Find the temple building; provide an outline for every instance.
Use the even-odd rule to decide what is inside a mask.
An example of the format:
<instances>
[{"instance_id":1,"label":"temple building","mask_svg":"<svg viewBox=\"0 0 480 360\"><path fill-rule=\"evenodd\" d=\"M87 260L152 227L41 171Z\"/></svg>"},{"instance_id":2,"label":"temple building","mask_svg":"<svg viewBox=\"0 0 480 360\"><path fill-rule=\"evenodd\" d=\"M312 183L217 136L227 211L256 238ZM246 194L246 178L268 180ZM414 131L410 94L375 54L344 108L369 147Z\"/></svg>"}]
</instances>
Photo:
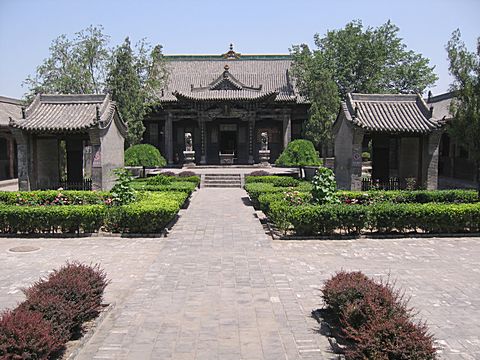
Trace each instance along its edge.
<instances>
[{"instance_id":1,"label":"temple building","mask_svg":"<svg viewBox=\"0 0 480 360\"><path fill-rule=\"evenodd\" d=\"M155 145L167 159L168 164L184 164L185 139L187 135L193 146L195 164L254 164L260 162L261 134L267 132L271 163L275 160L291 140L301 136L303 122L307 119L308 103L298 92L290 73L292 59L290 55L243 55L234 51L231 45L230 50L223 55L184 55L166 56L168 73L168 82L158 95L160 104L151 109L144 122L146 129L143 142Z\"/></svg>"}]
</instances>

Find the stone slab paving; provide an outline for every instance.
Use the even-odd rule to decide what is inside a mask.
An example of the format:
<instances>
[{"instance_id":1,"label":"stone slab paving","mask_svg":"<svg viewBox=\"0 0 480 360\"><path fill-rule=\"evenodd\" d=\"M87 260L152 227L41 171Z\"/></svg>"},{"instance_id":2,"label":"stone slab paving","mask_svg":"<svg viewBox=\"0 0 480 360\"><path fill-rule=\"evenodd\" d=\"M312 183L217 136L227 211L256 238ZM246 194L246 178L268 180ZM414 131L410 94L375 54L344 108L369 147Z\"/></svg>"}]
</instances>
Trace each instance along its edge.
<instances>
[{"instance_id":1,"label":"stone slab paving","mask_svg":"<svg viewBox=\"0 0 480 360\"><path fill-rule=\"evenodd\" d=\"M20 290L67 259L102 263L112 281L106 292L106 301L116 305L79 355L77 359L275 359L332 358L325 338L315 333L319 325L309 316L311 311L321 306L319 289L323 281L338 269L361 270L371 276L385 278L389 274L406 292L443 345L442 359L480 359L480 238L438 239L398 239L335 241L273 241L266 235L251 206L246 206L246 193L240 189L202 189L195 194L188 209L181 211L180 218L168 237L155 239L108 238L38 239L0 238L0 308L11 307L24 298ZM27 253L12 253L7 250L20 244L40 247L38 251Z\"/></svg>"}]
</instances>

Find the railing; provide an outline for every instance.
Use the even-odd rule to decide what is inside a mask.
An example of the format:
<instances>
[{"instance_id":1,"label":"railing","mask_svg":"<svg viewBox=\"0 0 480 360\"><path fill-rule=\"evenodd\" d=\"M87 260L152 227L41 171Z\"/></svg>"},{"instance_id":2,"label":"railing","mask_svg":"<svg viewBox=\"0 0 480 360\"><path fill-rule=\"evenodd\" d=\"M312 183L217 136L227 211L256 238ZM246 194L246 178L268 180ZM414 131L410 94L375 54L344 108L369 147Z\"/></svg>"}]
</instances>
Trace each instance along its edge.
<instances>
[{"instance_id":1,"label":"railing","mask_svg":"<svg viewBox=\"0 0 480 360\"><path fill-rule=\"evenodd\" d=\"M382 181L378 179L366 178L362 178L362 191L375 190L399 190L406 187L406 181L400 181L400 179L395 177L396 178L390 178L387 180Z\"/></svg>"},{"instance_id":2,"label":"railing","mask_svg":"<svg viewBox=\"0 0 480 360\"><path fill-rule=\"evenodd\" d=\"M92 180L90 179L85 179L81 182L61 181L60 180L58 187L56 188L61 188L65 190L92 190Z\"/></svg>"}]
</instances>

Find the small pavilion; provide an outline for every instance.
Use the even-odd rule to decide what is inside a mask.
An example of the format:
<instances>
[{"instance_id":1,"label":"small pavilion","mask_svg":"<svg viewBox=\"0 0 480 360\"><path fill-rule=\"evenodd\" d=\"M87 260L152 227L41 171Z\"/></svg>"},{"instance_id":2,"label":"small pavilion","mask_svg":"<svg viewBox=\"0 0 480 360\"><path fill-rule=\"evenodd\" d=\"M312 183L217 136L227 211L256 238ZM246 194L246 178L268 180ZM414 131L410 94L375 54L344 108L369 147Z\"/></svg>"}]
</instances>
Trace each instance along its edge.
<instances>
[{"instance_id":1,"label":"small pavilion","mask_svg":"<svg viewBox=\"0 0 480 360\"><path fill-rule=\"evenodd\" d=\"M54 189L61 188L65 189L108 190L114 185L114 176L112 170L124 166L124 140L126 133L126 126L119 114L115 104L108 95L54 95L38 94L27 109L23 110L22 118L18 120L11 119L10 128L16 139L18 154L18 177L20 190Z\"/></svg>"},{"instance_id":2,"label":"small pavilion","mask_svg":"<svg viewBox=\"0 0 480 360\"><path fill-rule=\"evenodd\" d=\"M362 153L371 141L372 173L371 180L379 184L391 184L394 178L399 188L405 187L407 183L412 182L417 186L428 189L437 189L438 183L438 171L439 145L445 122L433 117L433 108L429 108L423 98L417 94L363 94L349 93L342 105L336 120L333 126L335 139L335 171L338 187L342 189L362 190Z\"/></svg>"}]
</instances>

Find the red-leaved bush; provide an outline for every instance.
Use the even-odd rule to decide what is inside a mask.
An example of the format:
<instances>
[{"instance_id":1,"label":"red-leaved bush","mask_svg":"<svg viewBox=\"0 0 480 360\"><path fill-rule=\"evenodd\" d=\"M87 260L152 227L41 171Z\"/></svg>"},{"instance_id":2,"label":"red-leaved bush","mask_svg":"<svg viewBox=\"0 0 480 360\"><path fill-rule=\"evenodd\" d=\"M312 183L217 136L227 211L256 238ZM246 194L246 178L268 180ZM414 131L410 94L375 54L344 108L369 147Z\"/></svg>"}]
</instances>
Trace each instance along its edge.
<instances>
[{"instance_id":1,"label":"red-leaved bush","mask_svg":"<svg viewBox=\"0 0 480 360\"><path fill-rule=\"evenodd\" d=\"M436 359L436 350L433 344L433 337L429 334L427 326L423 323L414 323L408 317L402 316L396 316L388 318L376 317L372 319L357 330L351 328L348 332L348 336L353 340L353 345L347 348L345 355L347 359L352 360L374 359L383 360L431 360Z\"/></svg>"},{"instance_id":2,"label":"red-leaved bush","mask_svg":"<svg viewBox=\"0 0 480 360\"><path fill-rule=\"evenodd\" d=\"M74 326L79 326L84 322L96 316L101 307L104 290L108 283L105 272L97 265L91 266L75 262L66 264L66 265L50 274L47 279L42 279L24 291L27 297L27 300L38 295L38 293L46 294L63 298L69 305L72 311Z\"/></svg>"},{"instance_id":3,"label":"red-leaved bush","mask_svg":"<svg viewBox=\"0 0 480 360\"><path fill-rule=\"evenodd\" d=\"M369 278L360 272L349 272L341 271L326 282L323 288L323 298L329 309L341 326L342 335L350 342L346 354L346 359L381 359L396 360L411 359L426 360L435 359L436 351L433 342L433 337L428 332L427 325L413 322L413 314L402 294L388 282L377 282Z\"/></svg>"},{"instance_id":4,"label":"red-leaved bush","mask_svg":"<svg viewBox=\"0 0 480 360\"><path fill-rule=\"evenodd\" d=\"M179 175L177 176L182 177L187 177L196 176L196 173L192 171L183 171L177 174Z\"/></svg>"},{"instance_id":5,"label":"red-leaved bush","mask_svg":"<svg viewBox=\"0 0 480 360\"><path fill-rule=\"evenodd\" d=\"M76 313L75 309L61 296L42 292L40 291L30 293L26 301L25 301L19 305L19 309L40 313L45 321L49 321L56 336L64 340L65 342L69 340L75 329L78 325L74 320Z\"/></svg>"},{"instance_id":6,"label":"red-leaved bush","mask_svg":"<svg viewBox=\"0 0 480 360\"><path fill-rule=\"evenodd\" d=\"M62 349L64 345L64 340L56 336L52 329L52 325L43 318L42 314L19 308L12 310L7 310L1 315L0 322L0 359L4 360L29 359L48 359L50 355Z\"/></svg>"}]
</instances>

